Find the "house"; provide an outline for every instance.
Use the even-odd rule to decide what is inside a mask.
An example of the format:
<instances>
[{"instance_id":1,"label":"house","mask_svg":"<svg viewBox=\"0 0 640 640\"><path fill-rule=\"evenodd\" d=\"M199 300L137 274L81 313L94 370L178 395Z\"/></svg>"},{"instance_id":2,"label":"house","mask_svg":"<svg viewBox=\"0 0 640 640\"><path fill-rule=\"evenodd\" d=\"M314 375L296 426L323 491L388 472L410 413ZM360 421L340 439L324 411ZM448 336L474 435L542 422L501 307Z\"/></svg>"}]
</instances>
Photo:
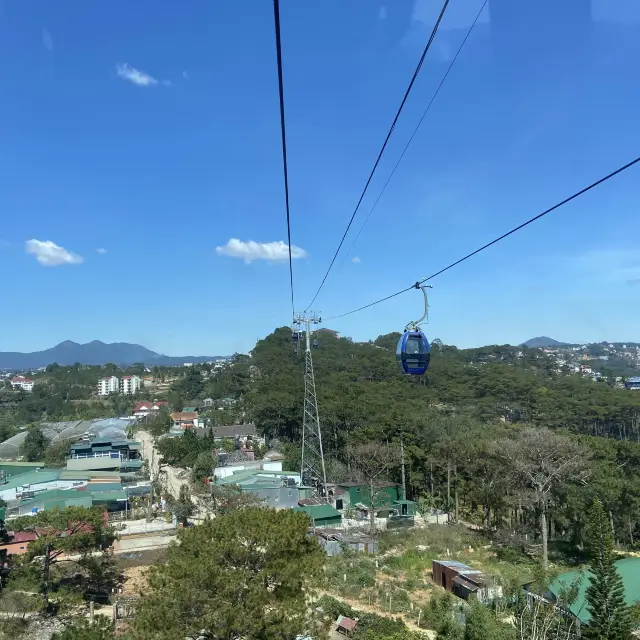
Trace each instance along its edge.
<instances>
[{"instance_id":1,"label":"house","mask_svg":"<svg viewBox=\"0 0 640 640\"><path fill-rule=\"evenodd\" d=\"M211 398L205 398L203 401L203 407L206 408L212 408L214 405L214 400Z\"/></svg>"},{"instance_id":2,"label":"house","mask_svg":"<svg viewBox=\"0 0 640 640\"><path fill-rule=\"evenodd\" d=\"M355 630L357 625L357 621L351 618L339 615L335 623L336 631L344 635L351 635Z\"/></svg>"},{"instance_id":3,"label":"house","mask_svg":"<svg viewBox=\"0 0 640 640\"><path fill-rule=\"evenodd\" d=\"M218 475L220 468L215 468L215 483L220 486L236 486L244 493L256 495L265 506L277 509L297 507L300 500L308 497L312 494L313 489L300 486L300 472L269 471L258 466L254 467L254 463L246 463L247 468L222 477Z\"/></svg>"},{"instance_id":4,"label":"house","mask_svg":"<svg viewBox=\"0 0 640 640\"><path fill-rule=\"evenodd\" d=\"M295 507L291 510L298 512L305 513L313 523L314 527L329 527L342 525L342 515L332 506L328 504L316 504L318 505L302 506Z\"/></svg>"},{"instance_id":5,"label":"house","mask_svg":"<svg viewBox=\"0 0 640 640\"><path fill-rule=\"evenodd\" d=\"M22 555L27 552L29 544L37 539L37 534L31 531L15 532L8 531L7 534L7 541L0 543L0 557L4 561L9 556L18 555Z\"/></svg>"},{"instance_id":6,"label":"house","mask_svg":"<svg viewBox=\"0 0 640 640\"><path fill-rule=\"evenodd\" d=\"M14 376L10 381L11 385L14 390L19 388L26 392L30 392L33 390L34 382L32 379L27 378L23 376Z\"/></svg>"},{"instance_id":7,"label":"house","mask_svg":"<svg viewBox=\"0 0 640 640\"><path fill-rule=\"evenodd\" d=\"M109 438L97 438L91 441L81 442L71 445L70 456L67 460L66 465L67 470L111 470L123 472L135 472L140 470L142 466L141 451L141 443L125 440L113 440Z\"/></svg>"},{"instance_id":8,"label":"house","mask_svg":"<svg viewBox=\"0 0 640 640\"><path fill-rule=\"evenodd\" d=\"M265 441L263 437L259 436L255 425L251 424L240 424L236 425L212 427L212 431L214 440L220 440L228 438L233 440L236 445L245 448L250 448L249 443L254 444L263 445Z\"/></svg>"},{"instance_id":9,"label":"house","mask_svg":"<svg viewBox=\"0 0 640 640\"><path fill-rule=\"evenodd\" d=\"M142 385L142 380L139 376L135 375L131 375L129 376L125 376L121 379L120 384L120 392L126 395L132 395L136 393L141 389Z\"/></svg>"},{"instance_id":10,"label":"house","mask_svg":"<svg viewBox=\"0 0 640 640\"><path fill-rule=\"evenodd\" d=\"M462 599L476 598L482 602L487 603L502 596L502 586L493 584L492 580L482 572L457 561L441 560L432 560L432 578L435 583Z\"/></svg>"},{"instance_id":11,"label":"house","mask_svg":"<svg viewBox=\"0 0 640 640\"><path fill-rule=\"evenodd\" d=\"M381 516L386 517L393 505L402 499L402 490L400 485L396 483L377 483L374 488L374 502L373 507L378 511L382 511ZM371 507L371 501L370 488L368 484L359 482L345 482L334 486L343 491L342 498L343 504L347 504L356 505L360 504L366 507Z\"/></svg>"},{"instance_id":12,"label":"house","mask_svg":"<svg viewBox=\"0 0 640 640\"><path fill-rule=\"evenodd\" d=\"M156 383L154 377L150 375L148 375L143 377L143 386L146 388L154 386Z\"/></svg>"},{"instance_id":13,"label":"house","mask_svg":"<svg viewBox=\"0 0 640 640\"><path fill-rule=\"evenodd\" d=\"M168 401L156 401L154 402L148 401L144 402L139 402L135 404L134 411L134 416L140 417L144 417L158 411L163 408L167 409L168 405Z\"/></svg>"},{"instance_id":14,"label":"house","mask_svg":"<svg viewBox=\"0 0 640 640\"><path fill-rule=\"evenodd\" d=\"M640 376L636 377L631 377L626 380L625 385L626 388L632 390L640 390Z\"/></svg>"},{"instance_id":15,"label":"house","mask_svg":"<svg viewBox=\"0 0 640 640\"><path fill-rule=\"evenodd\" d=\"M198 418L198 414L195 412L188 412L185 411L181 412L176 412L169 414L173 422L173 429L180 430L192 429L200 427L200 422Z\"/></svg>"},{"instance_id":16,"label":"house","mask_svg":"<svg viewBox=\"0 0 640 640\"><path fill-rule=\"evenodd\" d=\"M112 393L118 393L120 386L120 382L118 376L110 376L101 378L98 382L98 396L106 396Z\"/></svg>"}]
</instances>

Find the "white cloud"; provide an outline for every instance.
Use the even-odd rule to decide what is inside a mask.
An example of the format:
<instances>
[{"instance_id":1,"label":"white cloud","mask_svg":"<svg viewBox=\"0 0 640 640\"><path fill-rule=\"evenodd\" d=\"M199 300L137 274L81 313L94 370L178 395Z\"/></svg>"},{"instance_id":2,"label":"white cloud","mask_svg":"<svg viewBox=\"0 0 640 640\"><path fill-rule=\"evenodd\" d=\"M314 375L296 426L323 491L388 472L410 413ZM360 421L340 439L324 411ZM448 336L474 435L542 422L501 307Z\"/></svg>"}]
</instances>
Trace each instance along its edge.
<instances>
[{"instance_id":1,"label":"white cloud","mask_svg":"<svg viewBox=\"0 0 640 640\"><path fill-rule=\"evenodd\" d=\"M387 10L385 6L381 6L378 13L378 21L382 21L386 20L387 16Z\"/></svg>"},{"instance_id":2,"label":"white cloud","mask_svg":"<svg viewBox=\"0 0 640 640\"><path fill-rule=\"evenodd\" d=\"M96 249L97 253L102 254L106 254L107 252L108 251L104 248L100 248Z\"/></svg>"},{"instance_id":3,"label":"white cloud","mask_svg":"<svg viewBox=\"0 0 640 640\"><path fill-rule=\"evenodd\" d=\"M82 263L84 259L80 256L69 251L63 247L57 245L50 240L42 241L36 239L32 239L25 242L25 251L29 254L34 256L41 265L49 267L59 266L65 264L78 264Z\"/></svg>"},{"instance_id":4,"label":"white cloud","mask_svg":"<svg viewBox=\"0 0 640 640\"><path fill-rule=\"evenodd\" d=\"M158 84L158 80L145 72L137 69L126 63L121 64L117 64L116 69L118 76L138 86L152 86Z\"/></svg>"},{"instance_id":5,"label":"white cloud","mask_svg":"<svg viewBox=\"0 0 640 640\"><path fill-rule=\"evenodd\" d=\"M163 80L162 83L163 86L171 86L173 85L172 81L168 80Z\"/></svg>"},{"instance_id":6,"label":"white cloud","mask_svg":"<svg viewBox=\"0 0 640 640\"><path fill-rule=\"evenodd\" d=\"M183 79L188 80L190 79L190 77L187 71L183 71L182 74Z\"/></svg>"},{"instance_id":7,"label":"white cloud","mask_svg":"<svg viewBox=\"0 0 640 640\"><path fill-rule=\"evenodd\" d=\"M282 261L288 260L289 254L288 249L288 245L282 241L263 243L252 241L245 242L235 238L231 238L226 245L222 246L216 247L216 254L243 259L247 265L256 260L263 260L271 262ZM291 251L293 259L302 258L307 255L306 251L292 244Z\"/></svg>"},{"instance_id":8,"label":"white cloud","mask_svg":"<svg viewBox=\"0 0 640 640\"><path fill-rule=\"evenodd\" d=\"M354 256L352 259L352 263L356 264L360 264L361 263L361 259L357 256Z\"/></svg>"},{"instance_id":9,"label":"white cloud","mask_svg":"<svg viewBox=\"0 0 640 640\"><path fill-rule=\"evenodd\" d=\"M50 52L53 52L53 42L51 34L47 29L43 28L42 30L41 37L43 46Z\"/></svg>"}]
</instances>

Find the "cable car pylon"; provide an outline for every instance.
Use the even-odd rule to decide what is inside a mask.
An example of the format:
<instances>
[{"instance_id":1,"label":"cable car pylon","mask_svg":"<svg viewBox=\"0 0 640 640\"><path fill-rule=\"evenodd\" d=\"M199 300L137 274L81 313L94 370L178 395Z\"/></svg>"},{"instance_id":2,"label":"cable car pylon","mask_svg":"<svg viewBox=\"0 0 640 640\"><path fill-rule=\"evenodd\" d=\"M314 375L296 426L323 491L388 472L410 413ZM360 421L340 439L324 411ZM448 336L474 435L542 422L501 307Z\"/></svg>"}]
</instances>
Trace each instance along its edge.
<instances>
[{"instance_id":1,"label":"cable car pylon","mask_svg":"<svg viewBox=\"0 0 640 640\"><path fill-rule=\"evenodd\" d=\"M320 422L317 402L315 382L311 349L311 326L320 324L321 319L316 313L306 313L297 315L294 324L298 327L304 327L305 341L305 386L301 462L301 482L303 486L314 487L321 498L327 499L326 475Z\"/></svg>"}]
</instances>

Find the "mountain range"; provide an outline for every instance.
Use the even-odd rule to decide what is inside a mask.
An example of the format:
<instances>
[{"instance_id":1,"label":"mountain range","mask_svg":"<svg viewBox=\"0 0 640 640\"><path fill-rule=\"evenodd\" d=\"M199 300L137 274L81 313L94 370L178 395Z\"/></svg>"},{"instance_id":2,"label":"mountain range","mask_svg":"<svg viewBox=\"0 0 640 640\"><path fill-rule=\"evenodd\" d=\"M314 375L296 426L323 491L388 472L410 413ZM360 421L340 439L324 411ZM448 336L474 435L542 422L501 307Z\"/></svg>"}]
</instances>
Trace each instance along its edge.
<instances>
[{"instance_id":1,"label":"mountain range","mask_svg":"<svg viewBox=\"0 0 640 640\"><path fill-rule=\"evenodd\" d=\"M225 356L186 356L172 357L157 353L137 344L123 343L106 343L96 340L83 345L72 341L65 341L52 348L41 351L28 353L12 352L0 352L0 369L17 370L35 369L46 366L55 362L61 365L71 365L77 362L87 365L101 365L112 363L119 365L126 365L136 363L143 363L148 366L159 365L180 365L186 363L208 362L223 358Z\"/></svg>"}]
</instances>

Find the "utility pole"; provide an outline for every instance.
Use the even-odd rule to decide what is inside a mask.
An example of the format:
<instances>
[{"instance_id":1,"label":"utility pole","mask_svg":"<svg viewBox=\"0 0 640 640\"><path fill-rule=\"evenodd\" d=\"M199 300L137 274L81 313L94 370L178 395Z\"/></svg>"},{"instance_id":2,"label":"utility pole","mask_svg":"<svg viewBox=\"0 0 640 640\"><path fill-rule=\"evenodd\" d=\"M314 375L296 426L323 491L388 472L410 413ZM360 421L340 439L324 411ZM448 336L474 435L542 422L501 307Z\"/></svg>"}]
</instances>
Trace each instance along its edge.
<instances>
[{"instance_id":1,"label":"utility pole","mask_svg":"<svg viewBox=\"0 0 640 640\"><path fill-rule=\"evenodd\" d=\"M303 485L315 487L320 497L327 499L326 475L322 442L321 430L317 403L315 381L311 349L311 325L318 325L322 320L314 313L308 314L300 314L295 318L294 327L304 326L306 347L305 354L305 387L301 463L301 481Z\"/></svg>"},{"instance_id":2,"label":"utility pole","mask_svg":"<svg viewBox=\"0 0 640 640\"><path fill-rule=\"evenodd\" d=\"M155 451L153 445L151 447L151 457L149 469L150 469L150 480L151 490L149 496L148 504L147 509L147 516L146 518L147 522L151 522L152 518L152 503L154 495L154 487L153 483L154 477L154 455Z\"/></svg>"}]
</instances>

